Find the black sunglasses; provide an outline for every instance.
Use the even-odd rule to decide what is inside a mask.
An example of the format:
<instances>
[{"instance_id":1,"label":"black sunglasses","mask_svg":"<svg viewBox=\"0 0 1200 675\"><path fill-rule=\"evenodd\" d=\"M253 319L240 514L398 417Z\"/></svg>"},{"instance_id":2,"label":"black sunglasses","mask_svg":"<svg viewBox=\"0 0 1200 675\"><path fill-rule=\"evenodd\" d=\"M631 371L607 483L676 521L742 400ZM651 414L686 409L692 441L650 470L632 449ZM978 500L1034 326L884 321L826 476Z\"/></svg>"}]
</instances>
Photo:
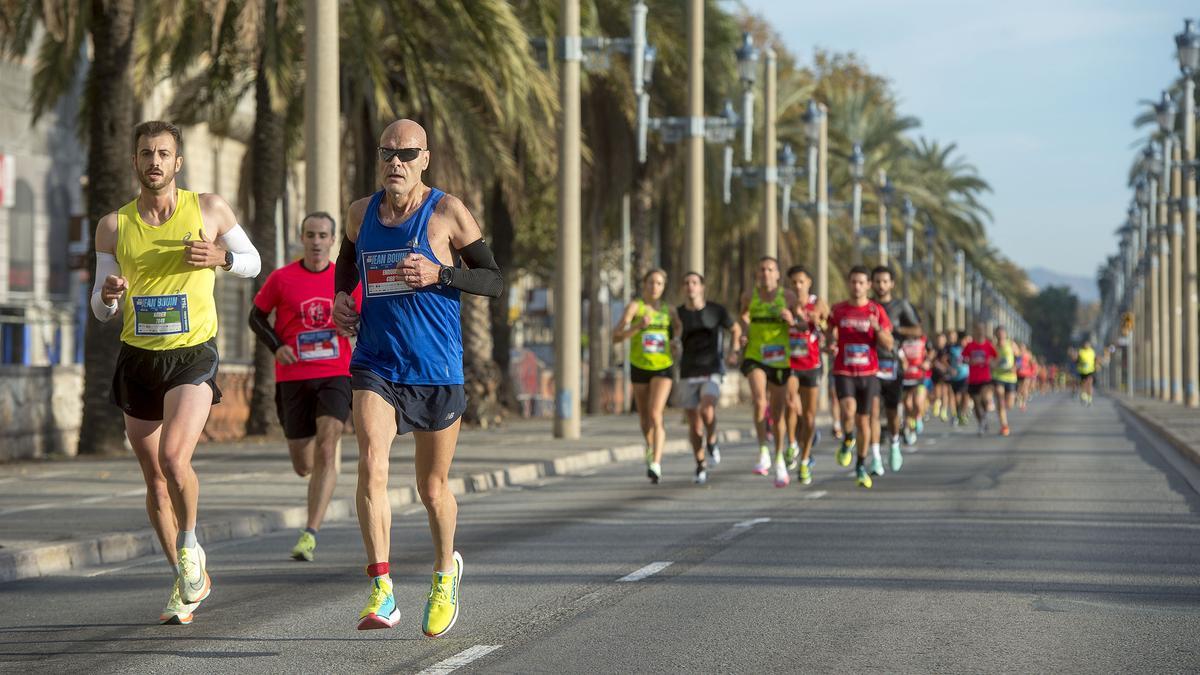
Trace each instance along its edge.
<instances>
[{"instance_id":1,"label":"black sunglasses","mask_svg":"<svg viewBox=\"0 0 1200 675\"><path fill-rule=\"evenodd\" d=\"M421 152L426 150L426 148L394 148L378 147L379 160L386 163L397 157L402 162L409 162L415 160Z\"/></svg>"}]
</instances>

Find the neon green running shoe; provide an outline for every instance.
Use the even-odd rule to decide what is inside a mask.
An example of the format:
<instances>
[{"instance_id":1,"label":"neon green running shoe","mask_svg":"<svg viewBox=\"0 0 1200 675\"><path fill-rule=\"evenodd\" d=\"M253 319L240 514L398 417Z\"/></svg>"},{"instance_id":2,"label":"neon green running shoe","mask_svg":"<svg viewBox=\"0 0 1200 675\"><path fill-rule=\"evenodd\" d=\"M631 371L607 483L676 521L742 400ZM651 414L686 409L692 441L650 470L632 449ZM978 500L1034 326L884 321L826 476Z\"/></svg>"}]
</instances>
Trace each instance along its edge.
<instances>
[{"instance_id":1,"label":"neon green running shoe","mask_svg":"<svg viewBox=\"0 0 1200 675\"><path fill-rule=\"evenodd\" d=\"M805 485L812 484L811 457L809 461L801 462L799 468L799 477L801 484Z\"/></svg>"},{"instance_id":2,"label":"neon green running shoe","mask_svg":"<svg viewBox=\"0 0 1200 675\"><path fill-rule=\"evenodd\" d=\"M291 553L292 559L312 562L314 559L314 555L316 544L316 540L315 536L307 531L302 531L298 540Z\"/></svg>"},{"instance_id":3,"label":"neon green running shoe","mask_svg":"<svg viewBox=\"0 0 1200 675\"><path fill-rule=\"evenodd\" d=\"M435 572L432 577L431 589L423 612L422 631L427 637L440 637L449 631L456 621L459 611L459 591L463 570L462 556L456 551L453 556L456 571L450 574Z\"/></svg>"},{"instance_id":4,"label":"neon green running shoe","mask_svg":"<svg viewBox=\"0 0 1200 675\"><path fill-rule=\"evenodd\" d=\"M784 455L784 460L789 471L796 470L797 466L797 462L800 452L799 446L795 443L789 443Z\"/></svg>"},{"instance_id":5,"label":"neon green running shoe","mask_svg":"<svg viewBox=\"0 0 1200 675\"><path fill-rule=\"evenodd\" d=\"M836 457L837 463L841 466L845 467L850 465L852 459L853 451L856 445L856 440L852 437L847 437L842 440L837 451Z\"/></svg>"},{"instance_id":6,"label":"neon green running shoe","mask_svg":"<svg viewBox=\"0 0 1200 675\"><path fill-rule=\"evenodd\" d=\"M866 470L865 466L859 466L856 472L856 484L860 487L869 489L873 487L873 482L869 472Z\"/></svg>"},{"instance_id":7,"label":"neon green running shoe","mask_svg":"<svg viewBox=\"0 0 1200 675\"><path fill-rule=\"evenodd\" d=\"M396 624L400 617L400 612L394 599L393 588L390 578L382 576L374 579L374 586L367 605L360 614L358 626L358 630L390 628Z\"/></svg>"}]
</instances>

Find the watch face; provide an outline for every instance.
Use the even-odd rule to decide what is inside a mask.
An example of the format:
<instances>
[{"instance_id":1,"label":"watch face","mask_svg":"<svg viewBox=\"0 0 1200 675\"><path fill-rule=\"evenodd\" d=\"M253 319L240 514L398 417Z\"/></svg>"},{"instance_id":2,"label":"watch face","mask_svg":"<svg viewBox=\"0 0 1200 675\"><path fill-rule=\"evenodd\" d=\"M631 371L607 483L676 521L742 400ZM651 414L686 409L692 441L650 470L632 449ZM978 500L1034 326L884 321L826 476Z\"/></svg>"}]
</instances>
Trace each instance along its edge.
<instances>
[{"instance_id":1,"label":"watch face","mask_svg":"<svg viewBox=\"0 0 1200 675\"><path fill-rule=\"evenodd\" d=\"M445 266L440 269L439 276L439 283L445 285L450 283L451 277L451 267Z\"/></svg>"}]
</instances>

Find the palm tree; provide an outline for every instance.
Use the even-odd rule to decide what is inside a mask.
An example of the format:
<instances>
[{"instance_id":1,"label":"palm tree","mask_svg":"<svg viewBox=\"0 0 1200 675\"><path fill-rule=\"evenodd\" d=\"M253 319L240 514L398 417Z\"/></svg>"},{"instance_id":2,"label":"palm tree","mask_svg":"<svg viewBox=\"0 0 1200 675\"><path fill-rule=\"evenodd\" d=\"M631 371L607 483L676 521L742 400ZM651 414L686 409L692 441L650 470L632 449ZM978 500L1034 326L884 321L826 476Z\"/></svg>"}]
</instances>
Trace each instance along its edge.
<instances>
[{"instance_id":1,"label":"palm tree","mask_svg":"<svg viewBox=\"0 0 1200 675\"><path fill-rule=\"evenodd\" d=\"M0 53L18 57L27 55L34 45L34 34L39 27L45 31L36 56L33 86L33 117L35 121L66 94L79 73L81 50L87 40L91 46L84 100L87 124L80 129L88 145L86 205L89 222L95 223L130 199L132 184L129 168L129 135L134 123L133 61L135 42L134 26L137 4L134 0L93 0L83 3L60 0L53 2L26 2L22 0L4 0L0 5ZM78 450L80 454L118 453L124 450L123 423L108 401L114 366L119 349L120 322L103 324L89 318L85 333L83 413ZM94 269L94 248L89 254L89 275Z\"/></svg>"}]
</instances>

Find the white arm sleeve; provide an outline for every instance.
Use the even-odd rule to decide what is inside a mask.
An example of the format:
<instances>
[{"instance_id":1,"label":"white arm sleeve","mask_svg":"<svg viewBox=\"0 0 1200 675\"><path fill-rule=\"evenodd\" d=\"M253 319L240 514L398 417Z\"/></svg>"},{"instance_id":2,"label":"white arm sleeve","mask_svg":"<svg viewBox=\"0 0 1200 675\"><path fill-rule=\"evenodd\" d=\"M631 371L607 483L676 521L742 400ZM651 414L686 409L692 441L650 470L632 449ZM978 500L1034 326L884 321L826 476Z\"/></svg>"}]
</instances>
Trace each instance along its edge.
<instances>
[{"instance_id":1,"label":"white arm sleeve","mask_svg":"<svg viewBox=\"0 0 1200 675\"><path fill-rule=\"evenodd\" d=\"M91 296L90 304L93 312L98 320L106 322L116 315L119 309L119 304L116 300L110 305L106 305L101 298L101 292L106 278L111 275L120 276L121 272L119 264L111 253L97 251L93 292Z\"/></svg>"},{"instance_id":2,"label":"white arm sleeve","mask_svg":"<svg viewBox=\"0 0 1200 675\"><path fill-rule=\"evenodd\" d=\"M233 254L233 261L229 271L240 277L249 278L257 276L261 268L261 261L260 256L240 224L236 224L233 228L218 238L218 243Z\"/></svg>"}]
</instances>

